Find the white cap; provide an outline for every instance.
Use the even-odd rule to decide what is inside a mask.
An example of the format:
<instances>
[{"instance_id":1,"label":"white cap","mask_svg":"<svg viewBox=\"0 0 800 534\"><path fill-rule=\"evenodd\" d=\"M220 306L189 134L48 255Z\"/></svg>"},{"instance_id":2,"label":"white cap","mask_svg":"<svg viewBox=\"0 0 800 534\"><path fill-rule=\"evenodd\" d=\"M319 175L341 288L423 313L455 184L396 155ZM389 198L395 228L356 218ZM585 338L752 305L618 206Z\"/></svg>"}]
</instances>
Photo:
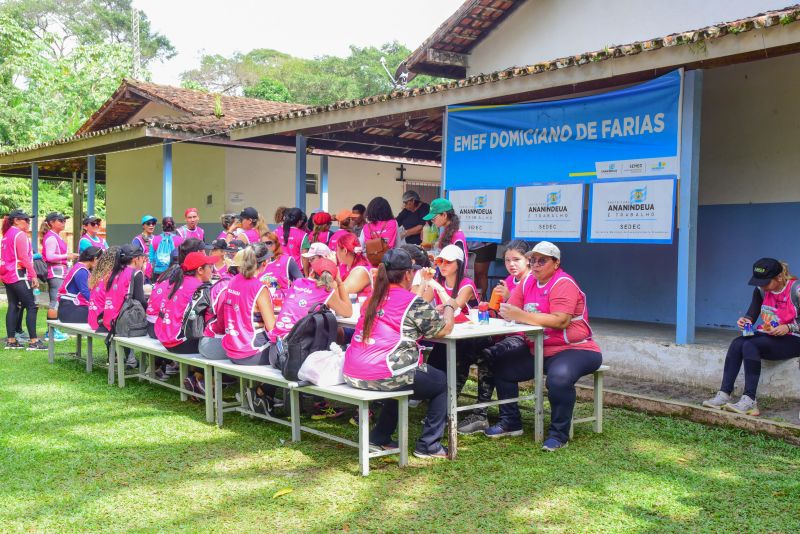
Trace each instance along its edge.
<instances>
[{"instance_id":1,"label":"white cap","mask_svg":"<svg viewBox=\"0 0 800 534\"><path fill-rule=\"evenodd\" d=\"M557 246L552 243L548 241L542 241L533 246L535 247L525 255L529 257L536 253L546 256L550 256L560 260L561 254L560 250Z\"/></svg>"},{"instance_id":2,"label":"white cap","mask_svg":"<svg viewBox=\"0 0 800 534\"><path fill-rule=\"evenodd\" d=\"M332 252L329 247L325 244L320 242L315 242L310 245L309 250L305 253L302 254L303 257L308 258L312 258L318 256L326 257L330 256Z\"/></svg>"},{"instance_id":3,"label":"white cap","mask_svg":"<svg viewBox=\"0 0 800 534\"><path fill-rule=\"evenodd\" d=\"M455 245L451 244L444 247L440 252L437 257L449 261L453 261L457 260L464 261L464 254L463 250L459 247Z\"/></svg>"}]
</instances>

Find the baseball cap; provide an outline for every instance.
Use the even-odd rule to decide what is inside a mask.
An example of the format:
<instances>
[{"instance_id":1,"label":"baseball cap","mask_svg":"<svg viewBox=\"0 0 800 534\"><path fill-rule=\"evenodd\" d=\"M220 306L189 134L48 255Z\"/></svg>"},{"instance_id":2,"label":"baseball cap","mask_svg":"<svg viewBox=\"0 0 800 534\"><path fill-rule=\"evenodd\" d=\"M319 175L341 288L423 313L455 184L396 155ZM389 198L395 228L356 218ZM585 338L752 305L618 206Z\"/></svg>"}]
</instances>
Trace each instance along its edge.
<instances>
[{"instance_id":1,"label":"baseball cap","mask_svg":"<svg viewBox=\"0 0 800 534\"><path fill-rule=\"evenodd\" d=\"M233 239L228 245L228 250L231 251L238 251L243 249L248 245L244 241L236 239Z\"/></svg>"},{"instance_id":2,"label":"baseball cap","mask_svg":"<svg viewBox=\"0 0 800 534\"><path fill-rule=\"evenodd\" d=\"M399 249L390 249L384 253L381 263L383 263L386 269L395 271L400 270L418 270L422 267L413 263L411 257L405 250Z\"/></svg>"},{"instance_id":3,"label":"baseball cap","mask_svg":"<svg viewBox=\"0 0 800 534\"><path fill-rule=\"evenodd\" d=\"M139 223L143 225L149 222L156 223L157 223L157 218L153 216L148 214L149 215L144 215L141 219L141 223Z\"/></svg>"},{"instance_id":4,"label":"baseball cap","mask_svg":"<svg viewBox=\"0 0 800 534\"><path fill-rule=\"evenodd\" d=\"M102 219L94 215L88 215L82 219L82 225L86 225L91 223L92 222L98 222L102 220Z\"/></svg>"},{"instance_id":5,"label":"baseball cap","mask_svg":"<svg viewBox=\"0 0 800 534\"><path fill-rule=\"evenodd\" d=\"M455 245L451 244L444 247L440 252L436 258L441 258L447 261L454 261L459 260L463 262L464 260L464 254L463 250L459 247Z\"/></svg>"},{"instance_id":6,"label":"baseball cap","mask_svg":"<svg viewBox=\"0 0 800 534\"><path fill-rule=\"evenodd\" d=\"M323 243L315 242L310 245L309 251L301 255L306 258L311 258L317 256L328 257L332 252L328 246Z\"/></svg>"},{"instance_id":7,"label":"baseball cap","mask_svg":"<svg viewBox=\"0 0 800 534\"><path fill-rule=\"evenodd\" d=\"M323 225L332 223L332 218L330 214L326 212L320 212L313 214L312 219L313 224L318 225Z\"/></svg>"},{"instance_id":8,"label":"baseball cap","mask_svg":"<svg viewBox=\"0 0 800 534\"><path fill-rule=\"evenodd\" d=\"M229 245L227 241L223 239L216 239L210 244L205 246L205 250L229 250Z\"/></svg>"},{"instance_id":9,"label":"baseball cap","mask_svg":"<svg viewBox=\"0 0 800 534\"><path fill-rule=\"evenodd\" d=\"M530 251L526 253L526 257L529 257L536 253L546 256L550 256L560 260L561 255L560 250L557 246L552 243L548 241L541 241L534 246Z\"/></svg>"},{"instance_id":10,"label":"baseball cap","mask_svg":"<svg viewBox=\"0 0 800 534\"><path fill-rule=\"evenodd\" d=\"M259 214L257 210L252 207L246 207L240 212L239 217L241 219L252 219L254 220L259 218Z\"/></svg>"},{"instance_id":11,"label":"baseball cap","mask_svg":"<svg viewBox=\"0 0 800 534\"><path fill-rule=\"evenodd\" d=\"M138 257L145 256L146 254L140 248L132 246L131 244L125 244L120 246L119 255L121 260L125 260L132 259Z\"/></svg>"},{"instance_id":12,"label":"baseball cap","mask_svg":"<svg viewBox=\"0 0 800 534\"><path fill-rule=\"evenodd\" d=\"M336 219L339 223L343 223L346 220L353 217L354 215L352 211L351 210L343 209L345 210L340 210L336 215Z\"/></svg>"},{"instance_id":13,"label":"baseball cap","mask_svg":"<svg viewBox=\"0 0 800 534\"><path fill-rule=\"evenodd\" d=\"M198 210L199 209L190 207L191 208L187 208L184 213L184 217L186 217L190 214L189 213L195 212L193 213L198 214Z\"/></svg>"},{"instance_id":14,"label":"baseball cap","mask_svg":"<svg viewBox=\"0 0 800 534\"><path fill-rule=\"evenodd\" d=\"M217 258L207 255L203 252L199 251L195 251L188 254L185 258L181 266L184 271L192 271L197 269L202 266L216 263Z\"/></svg>"},{"instance_id":15,"label":"baseball cap","mask_svg":"<svg viewBox=\"0 0 800 534\"><path fill-rule=\"evenodd\" d=\"M420 201L420 197L418 193L416 191L410 190L404 193L402 197L402 202L406 202L410 200Z\"/></svg>"},{"instance_id":16,"label":"baseball cap","mask_svg":"<svg viewBox=\"0 0 800 534\"><path fill-rule=\"evenodd\" d=\"M430 210L428 214L422 219L427 221L431 220L437 215L444 213L453 209L453 205L448 199L442 198L437 198L432 201L430 205Z\"/></svg>"},{"instance_id":17,"label":"baseball cap","mask_svg":"<svg viewBox=\"0 0 800 534\"><path fill-rule=\"evenodd\" d=\"M46 215L45 220L47 223L51 222L55 220L60 220L64 221L69 218L69 217L59 212L51 212Z\"/></svg>"},{"instance_id":18,"label":"baseball cap","mask_svg":"<svg viewBox=\"0 0 800 534\"><path fill-rule=\"evenodd\" d=\"M337 265L332 261L326 258L317 258L311 262L311 268L313 272L319 276L326 272L330 274L335 277L337 272Z\"/></svg>"},{"instance_id":19,"label":"baseball cap","mask_svg":"<svg viewBox=\"0 0 800 534\"><path fill-rule=\"evenodd\" d=\"M779 275L783 272L783 266L779 261L773 258L762 258L753 263L753 274L749 282L749 285L763 287L769 284L771 280Z\"/></svg>"},{"instance_id":20,"label":"baseball cap","mask_svg":"<svg viewBox=\"0 0 800 534\"><path fill-rule=\"evenodd\" d=\"M20 209L15 209L8 213L8 218L13 219L30 219L31 217L27 213Z\"/></svg>"}]
</instances>

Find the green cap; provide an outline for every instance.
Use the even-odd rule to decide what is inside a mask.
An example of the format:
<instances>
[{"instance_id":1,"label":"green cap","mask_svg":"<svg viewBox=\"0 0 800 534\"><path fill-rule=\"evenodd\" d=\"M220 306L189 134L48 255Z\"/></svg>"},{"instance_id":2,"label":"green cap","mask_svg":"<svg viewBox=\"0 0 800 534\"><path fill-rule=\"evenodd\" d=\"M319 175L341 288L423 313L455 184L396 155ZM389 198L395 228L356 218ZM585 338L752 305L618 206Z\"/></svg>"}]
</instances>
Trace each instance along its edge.
<instances>
[{"instance_id":1,"label":"green cap","mask_svg":"<svg viewBox=\"0 0 800 534\"><path fill-rule=\"evenodd\" d=\"M453 205L448 199L442 198L437 198L432 201L430 205L430 210L428 214L422 219L427 221L431 220L437 215L444 213L453 209Z\"/></svg>"}]
</instances>

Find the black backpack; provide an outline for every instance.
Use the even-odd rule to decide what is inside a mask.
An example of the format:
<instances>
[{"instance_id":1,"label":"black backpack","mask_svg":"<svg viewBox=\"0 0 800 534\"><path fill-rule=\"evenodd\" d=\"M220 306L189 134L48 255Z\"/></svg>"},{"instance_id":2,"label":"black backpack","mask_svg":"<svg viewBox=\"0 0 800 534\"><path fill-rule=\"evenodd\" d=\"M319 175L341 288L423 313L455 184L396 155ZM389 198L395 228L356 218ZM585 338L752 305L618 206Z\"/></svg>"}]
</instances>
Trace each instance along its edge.
<instances>
[{"instance_id":1,"label":"black backpack","mask_svg":"<svg viewBox=\"0 0 800 534\"><path fill-rule=\"evenodd\" d=\"M283 339L278 341L278 346L276 366L287 380L297 381L299 370L307 357L313 352L321 350L329 350L330 344L336 341L338 325L335 315L325 304L317 303L306 316L300 319Z\"/></svg>"},{"instance_id":2,"label":"black backpack","mask_svg":"<svg viewBox=\"0 0 800 534\"><path fill-rule=\"evenodd\" d=\"M117 318L112 321L110 330L105 341L106 345L109 346L115 336L125 337L142 337L147 335L147 323L145 310L142 304L137 300L133 298L133 292L134 282L132 277L129 289L128 294L124 300Z\"/></svg>"},{"instance_id":3,"label":"black backpack","mask_svg":"<svg viewBox=\"0 0 800 534\"><path fill-rule=\"evenodd\" d=\"M33 261L34 271L37 277L41 282L46 283L48 280L48 265L43 259L39 258L35 258Z\"/></svg>"},{"instance_id":4,"label":"black backpack","mask_svg":"<svg viewBox=\"0 0 800 534\"><path fill-rule=\"evenodd\" d=\"M191 340L203 338L206 324L205 317L207 311L211 306L210 291L211 284L205 282L195 291L189 304L182 320L182 327L179 335L179 339Z\"/></svg>"}]
</instances>

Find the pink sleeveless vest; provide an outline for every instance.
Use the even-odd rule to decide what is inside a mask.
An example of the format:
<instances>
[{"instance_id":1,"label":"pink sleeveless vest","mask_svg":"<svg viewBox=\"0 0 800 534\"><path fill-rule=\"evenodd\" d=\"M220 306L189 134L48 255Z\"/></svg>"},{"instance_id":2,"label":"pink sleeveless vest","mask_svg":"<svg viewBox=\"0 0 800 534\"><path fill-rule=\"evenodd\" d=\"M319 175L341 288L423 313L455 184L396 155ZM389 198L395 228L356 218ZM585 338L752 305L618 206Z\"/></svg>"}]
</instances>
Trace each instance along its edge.
<instances>
[{"instance_id":1,"label":"pink sleeveless vest","mask_svg":"<svg viewBox=\"0 0 800 534\"><path fill-rule=\"evenodd\" d=\"M572 277L559 268L544 286L540 288L535 276L528 276L523 282L523 294L524 310L531 313L537 312L550 313L549 293L556 284L563 283L573 284L578 289L584 300L584 307L579 315L572 317L570 324L567 328L562 330L549 328L544 329L544 336L545 357L555 353L548 353L547 347L563 347L583 344L591 341L592 331L588 321L588 306L585 295ZM583 323L585 328L580 327L578 323Z\"/></svg>"},{"instance_id":2,"label":"pink sleeveless vest","mask_svg":"<svg viewBox=\"0 0 800 534\"><path fill-rule=\"evenodd\" d=\"M195 290L203 283L194 276L184 278L183 282L173 296L169 298L172 287L168 287L167 298L163 299L160 312L154 326L156 337L165 347L175 347L186 341L185 337L180 337L183 318L190 303Z\"/></svg>"},{"instance_id":3,"label":"pink sleeveless vest","mask_svg":"<svg viewBox=\"0 0 800 534\"><path fill-rule=\"evenodd\" d=\"M328 245L331 237L331 231L325 231L319 233L316 240L312 241L313 236L313 232L308 233L309 244L316 242L322 243Z\"/></svg>"},{"instance_id":4,"label":"pink sleeveless vest","mask_svg":"<svg viewBox=\"0 0 800 534\"><path fill-rule=\"evenodd\" d=\"M67 244L58 234L51 230L49 230L44 236L42 248L42 258L47 264L47 278L63 278L66 270L67 260L65 259L51 259L47 257L47 248L46 244L49 239L55 239L57 244L57 250L59 254L63 255L67 253Z\"/></svg>"},{"instance_id":5,"label":"pink sleeveless vest","mask_svg":"<svg viewBox=\"0 0 800 534\"><path fill-rule=\"evenodd\" d=\"M260 236L258 232L254 227L250 229L242 232L246 238L249 244L255 243L260 240Z\"/></svg>"},{"instance_id":6,"label":"pink sleeveless vest","mask_svg":"<svg viewBox=\"0 0 800 534\"><path fill-rule=\"evenodd\" d=\"M284 253L289 255L294 258L298 265L300 264L301 250L302 243L307 234L305 231L295 227L290 228L288 242L284 242L284 229L279 227L276 231L281 243Z\"/></svg>"},{"instance_id":7,"label":"pink sleeveless vest","mask_svg":"<svg viewBox=\"0 0 800 534\"><path fill-rule=\"evenodd\" d=\"M316 282L308 277L295 281L284 301L274 329L268 333L271 342L275 342L279 336L284 336L289 333L298 320L306 316L317 303L327 303L334 292L323 287L317 287Z\"/></svg>"},{"instance_id":8,"label":"pink sleeveless vest","mask_svg":"<svg viewBox=\"0 0 800 534\"><path fill-rule=\"evenodd\" d=\"M266 264L261 274L260 279L263 284L267 284L269 277L276 279L279 287L285 291L290 287L289 267L290 255L284 252L280 257Z\"/></svg>"},{"instance_id":9,"label":"pink sleeveless vest","mask_svg":"<svg viewBox=\"0 0 800 534\"><path fill-rule=\"evenodd\" d=\"M334 252L336 251L339 238L344 235L351 233L347 230L341 229L334 232L330 238L328 245L330 249Z\"/></svg>"},{"instance_id":10,"label":"pink sleeveless vest","mask_svg":"<svg viewBox=\"0 0 800 534\"><path fill-rule=\"evenodd\" d=\"M177 231L178 235L179 235L185 240L191 238L198 239L202 241L204 240L204 230L200 226L196 226L194 230L189 230L187 226L183 224Z\"/></svg>"},{"instance_id":11,"label":"pink sleeveless vest","mask_svg":"<svg viewBox=\"0 0 800 534\"><path fill-rule=\"evenodd\" d=\"M519 281L515 280L514 275L509 275L505 280L505 284L509 292L513 292L517 285L524 283L526 278L530 273L528 273Z\"/></svg>"},{"instance_id":12,"label":"pink sleeveless vest","mask_svg":"<svg viewBox=\"0 0 800 534\"><path fill-rule=\"evenodd\" d=\"M2 238L2 246L0 246L0 263L2 263L2 269L0 269L2 273L2 282L9 284L15 283L21 280L28 280L27 272L23 272L21 278L18 272L22 267L20 263L21 259L17 257L16 250L16 239L21 233L27 244L27 251L30 261L32 261L32 251L30 246L30 242L22 231L12 225Z\"/></svg>"},{"instance_id":13,"label":"pink sleeveless vest","mask_svg":"<svg viewBox=\"0 0 800 534\"><path fill-rule=\"evenodd\" d=\"M88 316L87 322L91 326L93 330L97 330L101 324L100 319L104 309L106 292L105 287L106 279L98 281L98 283L90 292Z\"/></svg>"},{"instance_id":14,"label":"pink sleeveless vest","mask_svg":"<svg viewBox=\"0 0 800 534\"><path fill-rule=\"evenodd\" d=\"M105 301L103 311L103 325L110 330L112 322L117 318L121 309L123 303L128 294L132 278L135 270L129 266L123 269L115 278L110 289L106 289Z\"/></svg>"},{"instance_id":15,"label":"pink sleeveless vest","mask_svg":"<svg viewBox=\"0 0 800 534\"><path fill-rule=\"evenodd\" d=\"M81 240L85 240L89 242L90 246L94 246L104 250L108 249L107 243L102 237L98 236L93 238L88 234L84 234L81 238Z\"/></svg>"},{"instance_id":16,"label":"pink sleeveless vest","mask_svg":"<svg viewBox=\"0 0 800 534\"><path fill-rule=\"evenodd\" d=\"M378 380L390 378L395 375L402 374L418 366L422 361L421 351L419 361L413 366L408 368L393 370L390 365L389 358L403 340L402 335L402 324L411 305L417 296L411 292L397 286L391 286L385 300L382 304L373 324L370 339L364 341L363 337L365 314L361 314L355 329L354 335L350 344L345 353L343 373L350 378L362 380Z\"/></svg>"},{"instance_id":17,"label":"pink sleeveless vest","mask_svg":"<svg viewBox=\"0 0 800 534\"><path fill-rule=\"evenodd\" d=\"M357 255L354 264L350 267L344 264L339 264L338 267L340 276L343 282L350 274L358 269L364 269L367 273L369 282L358 294L359 297L368 297L372 292L373 281L371 272L372 266L365 257L361 255Z\"/></svg>"},{"instance_id":18,"label":"pink sleeveless vest","mask_svg":"<svg viewBox=\"0 0 800 534\"><path fill-rule=\"evenodd\" d=\"M82 269L88 271L85 265L79 262L76 262L67 273L61 286L58 291L58 296L59 300L68 300L79 306L88 306L89 302L79 291L77 294L67 293L67 287L72 281L76 273Z\"/></svg>"},{"instance_id":19,"label":"pink sleeveless vest","mask_svg":"<svg viewBox=\"0 0 800 534\"><path fill-rule=\"evenodd\" d=\"M786 324L793 323L797 317L798 311L791 299L792 291L796 289L797 280L791 280L780 293L776 294L770 291L764 291L760 315L764 324L768 324L772 321L776 321L780 324ZM764 330L763 323L756 328L759 330ZM796 336L799 334L791 334Z\"/></svg>"},{"instance_id":20,"label":"pink sleeveless vest","mask_svg":"<svg viewBox=\"0 0 800 534\"><path fill-rule=\"evenodd\" d=\"M149 323L156 323L157 318L162 309L162 305L169 293L169 280L164 280L155 284L148 300L148 304L146 310L146 318Z\"/></svg>"},{"instance_id":21,"label":"pink sleeveless vest","mask_svg":"<svg viewBox=\"0 0 800 534\"><path fill-rule=\"evenodd\" d=\"M221 279L210 288L210 296L211 306L207 309L205 318L206 322L206 327L203 334L207 337L212 337L221 338L225 332L225 324L223 312L222 300L232 277L227 277Z\"/></svg>"},{"instance_id":22,"label":"pink sleeveless vest","mask_svg":"<svg viewBox=\"0 0 800 534\"><path fill-rule=\"evenodd\" d=\"M459 293L463 287L470 287L472 290L472 296L460 311L462 313L468 315L470 310L469 302L472 301L478 300L478 293L477 288L473 280L468 278L463 278L459 286ZM437 292L434 292L434 304L437 306L443 304ZM452 295L452 288L448 287L443 281L442 284L448 295Z\"/></svg>"},{"instance_id":23,"label":"pink sleeveless vest","mask_svg":"<svg viewBox=\"0 0 800 534\"><path fill-rule=\"evenodd\" d=\"M257 277L250 279L246 279L239 273L231 280L222 300L222 305L225 324L225 333L222 339L222 346L231 359L240 359L252 356L262 351L266 344L258 345L257 334L263 332L263 328L256 325L253 318L256 308L256 302L260 293L267 290Z\"/></svg>"}]
</instances>

